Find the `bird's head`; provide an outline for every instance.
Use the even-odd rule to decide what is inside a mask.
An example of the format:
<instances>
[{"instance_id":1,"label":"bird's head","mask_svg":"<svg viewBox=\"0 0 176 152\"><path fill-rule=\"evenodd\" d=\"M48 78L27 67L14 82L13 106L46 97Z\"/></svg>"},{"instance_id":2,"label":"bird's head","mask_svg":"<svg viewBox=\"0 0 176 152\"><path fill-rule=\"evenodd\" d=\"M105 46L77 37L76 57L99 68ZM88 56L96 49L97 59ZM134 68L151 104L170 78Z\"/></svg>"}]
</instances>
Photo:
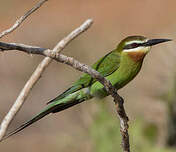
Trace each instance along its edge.
<instances>
[{"instance_id":1,"label":"bird's head","mask_svg":"<svg viewBox=\"0 0 176 152\"><path fill-rule=\"evenodd\" d=\"M171 41L171 39L149 39L143 36L130 36L122 40L119 44L117 48L118 51L123 54L127 54L133 58L134 60L138 60L143 59L146 54L150 51L151 47L157 44L169 41Z\"/></svg>"}]
</instances>

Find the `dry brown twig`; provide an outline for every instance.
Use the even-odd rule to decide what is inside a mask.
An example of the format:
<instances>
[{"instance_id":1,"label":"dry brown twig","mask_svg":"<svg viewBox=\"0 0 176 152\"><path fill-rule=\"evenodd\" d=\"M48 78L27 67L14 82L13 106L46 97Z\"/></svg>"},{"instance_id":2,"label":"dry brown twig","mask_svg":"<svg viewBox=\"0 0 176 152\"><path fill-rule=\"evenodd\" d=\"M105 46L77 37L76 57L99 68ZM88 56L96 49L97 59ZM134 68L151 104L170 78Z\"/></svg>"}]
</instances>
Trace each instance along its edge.
<instances>
[{"instance_id":1,"label":"dry brown twig","mask_svg":"<svg viewBox=\"0 0 176 152\"><path fill-rule=\"evenodd\" d=\"M107 91L114 99L117 108L115 109L117 110L120 121L120 129L122 137L122 147L124 152L130 152L129 140L128 129L128 118L125 111L123 104L123 100L118 94L116 89L112 86L110 82L103 77L98 72L87 65L83 64L76 60L71 57L66 56L60 53L61 50L76 37L89 28L93 22L91 19L89 19L76 29L58 43L53 50L43 48L39 47L26 45L17 43L10 43L0 42L0 50L2 51L17 50L32 54L37 54L45 56L43 60L38 66L29 79L20 93L14 104L8 113L3 120L0 127L0 140L1 140L3 136L4 136L9 125L12 120L23 104L25 100L30 92L33 86L34 86L41 76L45 69L53 59L59 62L64 63L82 72L90 74L93 78L95 78L104 85L104 86ZM28 16L43 4L47 0L43 0L38 3L32 10L25 14L25 16ZM5 30L7 31L0 34L0 38L5 35L11 32L19 26L15 24L12 26L16 28L10 28L10 30ZM21 22L15 22L21 24L22 22L26 17L22 17L19 19L24 18Z\"/></svg>"}]
</instances>

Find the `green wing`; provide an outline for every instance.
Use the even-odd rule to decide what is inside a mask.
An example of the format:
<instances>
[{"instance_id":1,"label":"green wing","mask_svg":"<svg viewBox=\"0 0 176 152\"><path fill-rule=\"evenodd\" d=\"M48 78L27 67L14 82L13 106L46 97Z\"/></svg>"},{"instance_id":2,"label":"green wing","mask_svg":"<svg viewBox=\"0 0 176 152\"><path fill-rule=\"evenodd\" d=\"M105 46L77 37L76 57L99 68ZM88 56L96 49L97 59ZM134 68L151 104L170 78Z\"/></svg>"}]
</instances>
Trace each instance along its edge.
<instances>
[{"instance_id":1,"label":"green wing","mask_svg":"<svg viewBox=\"0 0 176 152\"><path fill-rule=\"evenodd\" d=\"M91 66L94 69L98 71L101 75L105 77L111 74L118 69L120 62L120 54L116 51L114 50L112 51L103 57L99 59L96 63ZM68 89L64 92L54 99L48 102L47 104L48 104L55 101L63 98L69 94L70 94L79 90L86 87L90 86L97 81L97 80L93 78L88 74L83 74L73 85L73 86Z\"/></svg>"}]
</instances>

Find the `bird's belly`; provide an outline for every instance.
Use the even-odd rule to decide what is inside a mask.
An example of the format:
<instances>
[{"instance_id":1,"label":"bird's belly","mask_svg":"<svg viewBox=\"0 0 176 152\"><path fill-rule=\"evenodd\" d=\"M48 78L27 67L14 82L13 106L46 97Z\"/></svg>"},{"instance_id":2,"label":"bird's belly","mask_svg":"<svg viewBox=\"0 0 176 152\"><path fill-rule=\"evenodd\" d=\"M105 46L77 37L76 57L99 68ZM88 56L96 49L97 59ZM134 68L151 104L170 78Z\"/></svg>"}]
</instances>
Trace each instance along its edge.
<instances>
[{"instance_id":1,"label":"bird's belly","mask_svg":"<svg viewBox=\"0 0 176 152\"><path fill-rule=\"evenodd\" d=\"M120 67L119 69L112 74L106 77L106 79L110 81L113 86L115 86L115 87L117 90L123 87L127 84L137 75L141 68L142 64L142 62L138 63L135 63L133 62L125 66ZM103 85L99 82L95 82L90 88L90 93L93 97L94 96L101 98L107 96L108 94L105 89Z\"/></svg>"},{"instance_id":2,"label":"bird's belly","mask_svg":"<svg viewBox=\"0 0 176 152\"><path fill-rule=\"evenodd\" d=\"M135 78L135 77L139 72L141 68L142 64L143 63L138 63L140 64L136 64L131 67L132 68L126 68L125 70L125 68L122 70L117 71L116 76L117 78L113 80L115 82L112 82L114 86L118 89L122 88L123 87L127 84L132 80Z\"/></svg>"},{"instance_id":3,"label":"bird's belly","mask_svg":"<svg viewBox=\"0 0 176 152\"><path fill-rule=\"evenodd\" d=\"M136 64L135 66L134 64L132 68L125 68L121 70L121 69L118 70L111 75L105 78L108 79L111 83L117 90L123 87L127 84L137 75L141 68L141 65L143 64ZM108 95L104 88L104 87L100 82L96 82L91 88L91 92L94 96L103 97Z\"/></svg>"}]
</instances>

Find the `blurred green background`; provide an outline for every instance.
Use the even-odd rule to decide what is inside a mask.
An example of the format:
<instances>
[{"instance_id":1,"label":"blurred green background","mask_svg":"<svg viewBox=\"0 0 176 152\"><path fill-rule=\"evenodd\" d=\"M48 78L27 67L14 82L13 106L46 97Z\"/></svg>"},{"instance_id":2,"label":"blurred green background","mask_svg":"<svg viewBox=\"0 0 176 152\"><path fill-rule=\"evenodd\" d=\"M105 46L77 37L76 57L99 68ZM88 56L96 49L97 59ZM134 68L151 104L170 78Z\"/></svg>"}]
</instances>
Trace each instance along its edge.
<instances>
[{"instance_id":1,"label":"blurred green background","mask_svg":"<svg viewBox=\"0 0 176 152\"><path fill-rule=\"evenodd\" d=\"M88 31L76 39L64 49L64 54L72 56L80 61L90 65L117 46L120 40L129 35L143 35L150 38L168 38L175 39L176 31L176 1L156 0L132 0L91 0L87 1L83 0L49 0L46 4L28 18L23 25L11 34L1 39L1 41L12 42L18 42L31 45L37 45L43 47L53 48L57 42L87 19L94 18L94 24ZM125 98L125 106L129 117L131 150L137 152L172 152L176 151L176 114L176 71L175 67L176 65L175 56L176 58L175 41L168 43L155 46L145 59L141 73L129 84L118 92ZM45 152L51 151L74 152L82 151L87 152L111 152L120 151L121 137L119 131L119 123L111 96L102 101L91 100L54 115L50 115L18 134L1 143L0 144L0 151L36 152L40 151ZM43 108L48 100L53 98L66 89L82 74L65 65L54 62L52 62L32 91L23 107L17 115L10 126L9 131L14 129L23 122L29 119ZM16 51L4 52L0 54L0 119L1 121L17 97L20 91L38 64L43 58L42 56L30 55ZM18 0L0 0L0 31L3 31L12 25L16 19L33 6L38 1Z\"/></svg>"}]
</instances>

